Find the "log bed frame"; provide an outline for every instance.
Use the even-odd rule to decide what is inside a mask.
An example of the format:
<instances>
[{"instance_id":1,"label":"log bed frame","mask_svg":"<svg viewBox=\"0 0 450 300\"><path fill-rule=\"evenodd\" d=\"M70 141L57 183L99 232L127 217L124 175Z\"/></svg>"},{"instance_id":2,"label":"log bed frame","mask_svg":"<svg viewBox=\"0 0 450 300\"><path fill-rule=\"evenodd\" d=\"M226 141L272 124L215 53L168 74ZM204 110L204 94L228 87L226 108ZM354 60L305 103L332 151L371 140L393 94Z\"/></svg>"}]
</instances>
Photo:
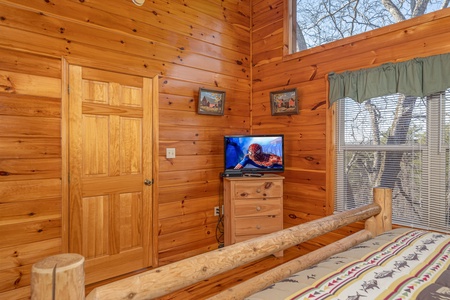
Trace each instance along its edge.
<instances>
[{"instance_id":1,"label":"log bed frame","mask_svg":"<svg viewBox=\"0 0 450 300\"><path fill-rule=\"evenodd\" d=\"M320 261L370 239L392 228L391 218L392 204L392 191L387 188L373 188L373 203L357 208L285 229L274 233L242 242L189 258L120 280L96 288L85 297L84 274L84 257L77 254L62 254L46 258L32 266L31 295L32 299L85 299L89 300L106 299L150 299L157 298L222 273L304 242L342 227L360 221L365 221L365 229L317 250L290 261L209 298L210 299L242 299L280 280L315 264Z\"/></svg>"}]
</instances>

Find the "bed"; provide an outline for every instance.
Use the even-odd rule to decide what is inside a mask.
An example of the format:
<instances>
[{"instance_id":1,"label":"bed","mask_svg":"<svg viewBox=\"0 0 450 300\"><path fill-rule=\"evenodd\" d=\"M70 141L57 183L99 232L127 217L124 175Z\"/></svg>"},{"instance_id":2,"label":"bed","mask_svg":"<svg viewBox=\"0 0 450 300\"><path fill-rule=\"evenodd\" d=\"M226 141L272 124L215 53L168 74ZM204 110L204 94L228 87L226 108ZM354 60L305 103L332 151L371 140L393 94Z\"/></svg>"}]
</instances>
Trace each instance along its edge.
<instances>
[{"instance_id":1,"label":"bed","mask_svg":"<svg viewBox=\"0 0 450 300\"><path fill-rule=\"evenodd\" d=\"M334 255L322 262L269 286L269 287L246 298L250 300L299 299L317 300L322 299L428 299L450 299L450 236L433 232L403 228L399 228L384 233L373 239L362 243L344 252Z\"/></svg>"},{"instance_id":2,"label":"bed","mask_svg":"<svg viewBox=\"0 0 450 300\"><path fill-rule=\"evenodd\" d=\"M374 203L355 209L296 226L274 233L229 246L196 256L98 287L86 296L86 300L99 299L154 299L256 260L278 252L352 223L365 221L365 229L345 238L279 266L209 298L210 300L219 299L275 300L280 299L338 299L342 300L375 299L450 299L450 236L440 233L402 228L392 230L391 217L391 189L377 188L373 191ZM77 284L71 284L66 279L67 285L55 289L67 293ZM78 276L66 275L78 283L83 279ZM44 287L32 285L32 290ZM57 268L53 273L58 274ZM49 289L54 292L55 287Z\"/></svg>"}]
</instances>

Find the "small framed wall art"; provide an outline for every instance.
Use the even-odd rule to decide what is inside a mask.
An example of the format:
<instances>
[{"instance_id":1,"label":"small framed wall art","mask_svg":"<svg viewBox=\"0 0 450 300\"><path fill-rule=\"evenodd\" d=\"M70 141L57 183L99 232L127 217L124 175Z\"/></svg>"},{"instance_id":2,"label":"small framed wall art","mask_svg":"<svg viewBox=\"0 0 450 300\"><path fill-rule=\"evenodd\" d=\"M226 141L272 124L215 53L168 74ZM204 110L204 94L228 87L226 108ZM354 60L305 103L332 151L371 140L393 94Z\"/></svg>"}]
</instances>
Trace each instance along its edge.
<instances>
[{"instance_id":1,"label":"small framed wall art","mask_svg":"<svg viewBox=\"0 0 450 300\"><path fill-rule=\"evenodd\" d=\"M225 95L225 91L219 91L201 88L199 90L198 113L198 114L215 115L223 115L224 113Z\"/></svg>"},{"instance_id":2,"label":"small framed wall art","mask_svg":"<svg viewBox=\"0 0 450 300\"><path fill-rule=\"evenodd\" d=\"M297 91L294 87L294 89L283 90L271 92L270 95L271 109L272 115L287 115L298 114L298 104Z\"/></svg>"}]
</instances>

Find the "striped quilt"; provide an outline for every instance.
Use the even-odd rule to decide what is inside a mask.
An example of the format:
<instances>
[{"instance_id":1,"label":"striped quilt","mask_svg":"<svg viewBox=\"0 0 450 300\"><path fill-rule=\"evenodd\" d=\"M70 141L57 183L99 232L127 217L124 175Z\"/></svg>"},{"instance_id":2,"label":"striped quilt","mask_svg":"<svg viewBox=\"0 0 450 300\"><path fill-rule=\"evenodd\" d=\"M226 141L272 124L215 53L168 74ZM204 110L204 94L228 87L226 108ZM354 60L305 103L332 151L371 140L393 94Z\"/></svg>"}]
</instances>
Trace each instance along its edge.
<instances>
[{"instance_id":1,"label":"striped quilt","mask_svg":"<svg viewBox=\"0 0 450 300\"><path fill-rule=\"evenodd\" d=\"M368 299L390 299L394 300L413 299L450 299L450 235L443 234L420 230L413 230L400 229L384 234L382 238L366 242L350 250L337 255L322 263L294 275L248 298L253 300L260 299L312 300L333 299L347 300ZM354 257L363 254L357 258Z\"/></svg>"}]
</instances>

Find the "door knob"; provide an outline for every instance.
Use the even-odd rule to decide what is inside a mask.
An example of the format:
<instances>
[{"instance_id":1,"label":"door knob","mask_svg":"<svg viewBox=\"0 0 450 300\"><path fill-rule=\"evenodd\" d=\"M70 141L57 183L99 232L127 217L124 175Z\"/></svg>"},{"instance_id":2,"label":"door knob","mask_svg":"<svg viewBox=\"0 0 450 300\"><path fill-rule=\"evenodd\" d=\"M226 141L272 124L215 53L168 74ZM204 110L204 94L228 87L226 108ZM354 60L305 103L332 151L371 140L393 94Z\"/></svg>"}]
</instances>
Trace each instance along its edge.
<instances>
[{"instance_id":1,"label":"door knob","mask_svg":"<svg viewBox=\"0 0 450 300\"><path fill-rule=\"evenodd\" d=\"M153 184L153 180L145 179L144 182L145 185L150 186Z\"/></svg>"}]
</instances>

